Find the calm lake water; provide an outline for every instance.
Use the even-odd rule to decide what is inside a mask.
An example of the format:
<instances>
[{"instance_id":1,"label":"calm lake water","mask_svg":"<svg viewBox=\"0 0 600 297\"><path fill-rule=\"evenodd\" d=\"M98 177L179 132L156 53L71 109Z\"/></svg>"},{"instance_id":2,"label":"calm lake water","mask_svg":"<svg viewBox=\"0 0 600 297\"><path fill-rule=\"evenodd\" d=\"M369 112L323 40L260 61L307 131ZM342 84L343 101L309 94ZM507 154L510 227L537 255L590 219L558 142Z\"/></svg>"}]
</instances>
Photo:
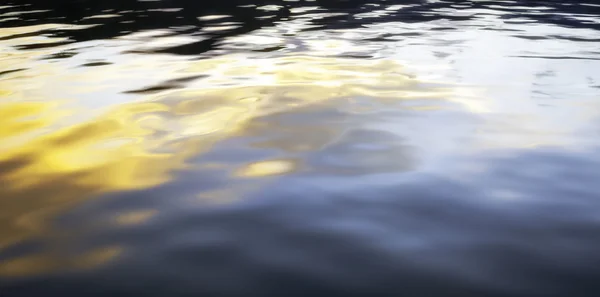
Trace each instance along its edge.
<instances>
[{"instance_id":1,"label":"calm lake water","mask_svg":"<svg viewBox=\"0 0 600 297\"><path fill-rule=\"evenodd\" d=\"M73 296L126 297L241 296L273 297L346 296L468 297L472 296L575 297L600 295L600 3L590 0L568 1L315 0L311 1L185 0L0 0L0 297Z\"/></svg>"}]
</instances>

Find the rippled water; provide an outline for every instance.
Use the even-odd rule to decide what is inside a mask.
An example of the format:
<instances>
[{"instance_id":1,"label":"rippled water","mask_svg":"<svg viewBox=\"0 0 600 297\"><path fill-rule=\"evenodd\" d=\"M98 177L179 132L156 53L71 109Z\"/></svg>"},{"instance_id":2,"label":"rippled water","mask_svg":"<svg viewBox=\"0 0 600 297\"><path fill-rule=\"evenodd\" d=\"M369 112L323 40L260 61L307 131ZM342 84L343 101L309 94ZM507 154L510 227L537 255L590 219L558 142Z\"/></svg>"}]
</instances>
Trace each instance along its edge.
<instances>
[{"instance_id":1,"label":"rippled water","mask_svg":"<svg viewBox=\"0 0 600 297\"><path fill-rule=\"evenodd\" d=\"M600 289L600 114L600 5L592 1L472 1L398 0L344 1L42 0L2 0L0 8L0 296L528 296L597 296Z\"/></svg>"}]
</instances>

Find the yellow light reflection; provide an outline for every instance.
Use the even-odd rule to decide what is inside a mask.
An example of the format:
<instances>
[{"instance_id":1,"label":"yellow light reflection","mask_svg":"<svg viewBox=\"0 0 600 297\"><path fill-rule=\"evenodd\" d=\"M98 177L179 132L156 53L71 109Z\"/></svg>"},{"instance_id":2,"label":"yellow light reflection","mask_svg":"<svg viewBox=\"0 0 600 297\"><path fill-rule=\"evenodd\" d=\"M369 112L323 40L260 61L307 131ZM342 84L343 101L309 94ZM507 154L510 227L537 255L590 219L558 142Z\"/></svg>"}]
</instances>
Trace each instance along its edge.
<instances>
[{"instance_id":1,"label":"yellow light reflection","mask_svg":"<svg viewBox=\"0 0 600 297\"><path fill-rule=\"evenodd\" d=\"M301 56L285 56L267 59L233 55L195 61L162 55L157 56L131 55L117 63L91 68L72 68L72 62L43 62L43 57L58 50L20 51L10 47L25 42L48 42L17 38L2 46L10 55L0 60L0 66L5 69L26 68L22 71L4 75L0 81L0 201L0 249L31 238L62 241L51 220L81 203L105 193L152 188L170 182L178 171L195 167L186 160L210 149L213 144L230 137L251 136L255 133L286 133L295 127L258 127L261 117L340 100L353 105L357 98L368 96L370 101L387 104L423 98L435 101L451 100L454 90L439 88L420 88L421 82L406 75L403 68L395 62ZM258 177L275 176L290 173L303 165L297 160L280 158L265 160L239 167L233 175L256 182L249 189L260 182ZM60 266L52 253L11 259L1 264L0 274L21 275L50 272ZM310 138L277 144L295 151L317 149L329 142L341 132L336 127L305 127L312 133ZM130 86L133 90L141 82L153 85L182 75L207 77L187 82L181 89L170 89L151 95L124 95ZM123 225L141 224L160 211L143 209L138 212L116 215L114 222ZM107 248L82 257L80 262L96 265L118 256L122 248ZM196 197L209 197L222 201L233 201L242 190L212 189L203 196L199 188ZM0 37L56 27L50 24L46 27L30 27L0 31ZM108 41L121 51L132 41L125 38Z\"/></svg>"},{"instance_id":2,"label":"yellow light reflection","mask_svg":"<svg viewBox=\"0 0 600 297\"><path fill-rule=\"evenodd\" d=\"M93 269L106 264L115 259L125 250L121 247L117 246L108 246L94 249L79 255L69 256L58 253L38 254L9 259L0 263L0 276L5 277L23 277L35 274L46 273L58 271L66 271L75 269L79 270L84 269Z\"/></svg>"},{"instance_id":3,"label":"yellow light reflection","mask_svg":"<svg viewBox=\"0 0 600 297\"><path fill-rule=\"evenodd\" d=\"M135 211L121 214L115 217L115 222L120 225L137 225L143 223L147 221L157 214L159 212L156 210L139 210Z\"/></svg>"},{"instance_id":4,"label":"yellow light reflection","mask_svg":"<svg viewBox=\"0 0 600 297\"><path fill-rule=\"evenodd\" d=\"M246 59L237 55L186 63L182 71L209 75L209 78L189 85L186 89L147 97L148 101L118 105L104 113L85 120L78 111L59 105L49 96L40 101L17 101L18 97L3 105L0 129L3 149L0 153L0 180L4 186L0 191L1 201L0 218L3 222L0 234L0 246L41 232L43 221L41 217L38 224L31 223L24 229L14 224L20 218L28 215L34 209L53 209L57 211L101 193L146 188L162 184L170 180L174 171L186 168L185 159L208 148L214 143L224 138L250 132L247 126L254 118L328 101L343 99L351 103L356 96L370 96L372 100L395 102L423 97L445 98L446 90L418 89L419 82L403 74L401 66L389 61L358 61L350 59L322 58L302 56L263 60ZM290 163L273 161L249 167L237 173L243 176L254 176L280 174L292 169ZM41 77L22 78L21 82L56 79L59 85L61 76L46 77L42 72ZM122 66L118 66L112 74L109 65L105 73L118 76ZM321 133L325 138L317 142L325 144L328 133ZM13 141L34 132L30 138ZM232 80L237 77L243 78L231 86ZM92 80L87 83L92 87L96 84ZM152 70L140 68L143 73ZM72 118L83 118L79 121L72 121Z\"/></svg>"},{"instance_id":5,"label":"yellow light reflection","mask_svg":"<svg viewBox=\"0 0 600 297\"><path fill-rule=\"evenodd\" d=\"M262 177L269 176L280 175L291 172L295 169L296 165L294 161L288 160L267 160L259 162L253 163L246 166L237 171L236 175L244 177Z\"/></svg>"}]
</instances>

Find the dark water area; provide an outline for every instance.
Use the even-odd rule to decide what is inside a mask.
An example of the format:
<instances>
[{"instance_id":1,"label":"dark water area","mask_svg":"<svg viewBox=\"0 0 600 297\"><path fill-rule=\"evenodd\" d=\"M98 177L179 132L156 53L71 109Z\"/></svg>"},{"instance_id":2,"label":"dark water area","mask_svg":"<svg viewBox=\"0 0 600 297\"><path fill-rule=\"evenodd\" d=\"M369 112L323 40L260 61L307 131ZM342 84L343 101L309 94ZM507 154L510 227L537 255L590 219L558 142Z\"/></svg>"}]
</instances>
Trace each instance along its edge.
<instances>
[{"instance_id":1,"label":"dark water area","mask_svg":"<svg viewBox=\"0 0 600 297\"><path fill-rule=\"evenodd\" d=\"M536 297L600 296L600 3L593 1L483 1L389 0L385 1L115 0L0 0L0 297L73 296L419 296L513 296Z\"/></svg>"}]
</instances>

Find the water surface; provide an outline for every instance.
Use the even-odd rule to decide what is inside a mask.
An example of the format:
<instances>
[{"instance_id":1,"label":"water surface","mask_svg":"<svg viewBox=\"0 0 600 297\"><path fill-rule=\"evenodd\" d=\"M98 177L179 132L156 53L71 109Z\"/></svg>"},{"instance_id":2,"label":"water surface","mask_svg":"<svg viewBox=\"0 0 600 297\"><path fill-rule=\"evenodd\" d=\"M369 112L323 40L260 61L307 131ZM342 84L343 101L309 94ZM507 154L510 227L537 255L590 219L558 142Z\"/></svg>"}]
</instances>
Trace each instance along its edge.
<instances>
[{"instance_id":1,"label":"water surface","mask_svg":"<svg viewBox=\"0 0 600 297\"><path fill-rule=\"evenodd\" d=\"M0 1L0 245L0 296L543 296L597 296L600 273L600 143L600 4L588 1L328 1L54 0Z\"/></svg>"}]
</instances>

